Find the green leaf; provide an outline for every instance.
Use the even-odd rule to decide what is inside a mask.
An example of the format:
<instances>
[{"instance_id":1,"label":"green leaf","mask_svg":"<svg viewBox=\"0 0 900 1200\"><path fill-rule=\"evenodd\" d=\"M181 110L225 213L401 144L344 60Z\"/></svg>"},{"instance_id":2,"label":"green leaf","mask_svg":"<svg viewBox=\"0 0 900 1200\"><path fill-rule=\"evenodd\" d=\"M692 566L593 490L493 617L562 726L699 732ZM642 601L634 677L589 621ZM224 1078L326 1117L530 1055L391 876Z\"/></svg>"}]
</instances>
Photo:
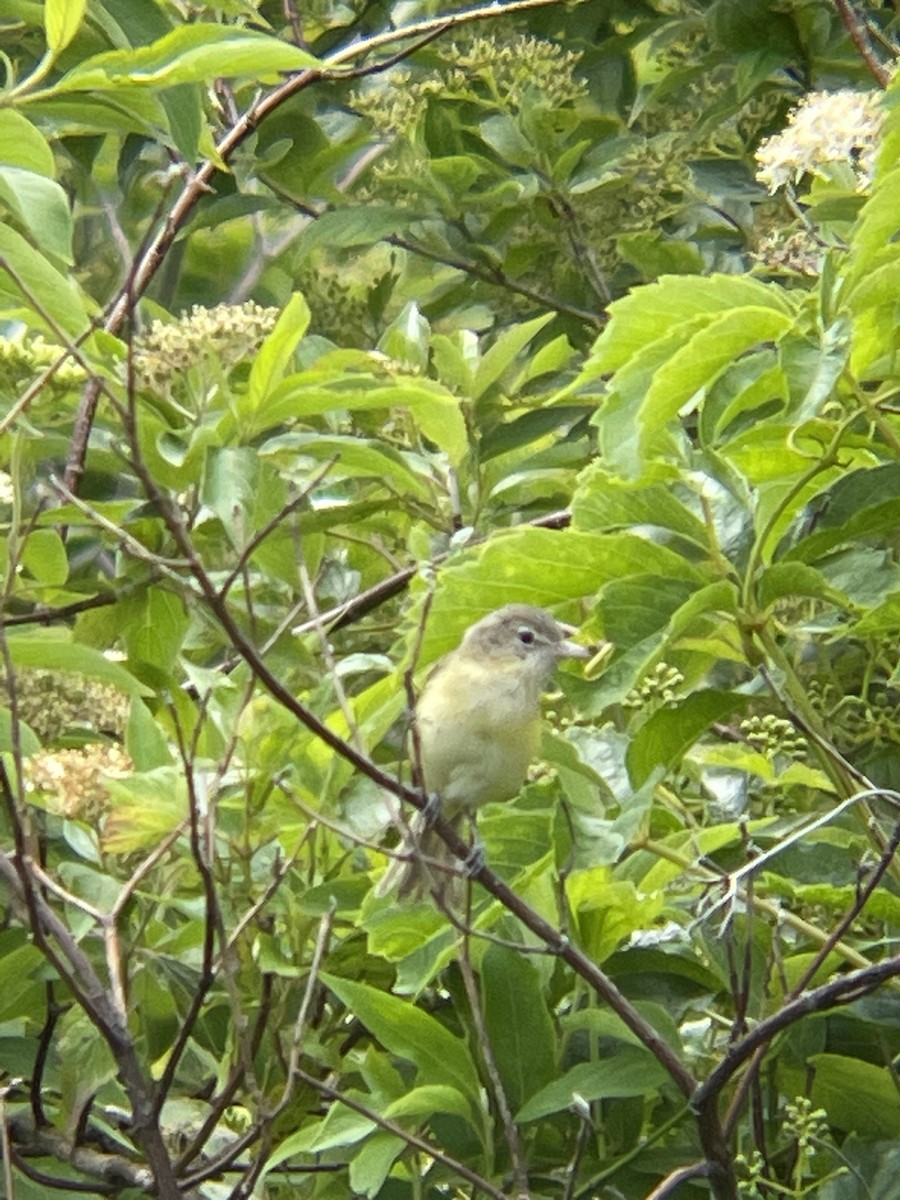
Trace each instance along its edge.
<instances>
[{"instance_id":1,"label":"green leaf","mask_svg":"<svg viewBox=\"0 0 900 1200\"><path fill-rule=\"evenodd\" d=\"M451 1085L471 1103L470 1122L480 1107L480 1086L477 1074L465 1043L451 1033L433 1017L410 1003L369 985L346 980L322 972L322 980L347 1007L391 1053L410 1062L416 1069L417 1078L424 1084Z\"/></svg>"},{"instance_id":2,"label":"green leaf","mask_svg":"<svg viewBox=\"0 0 900 1200\"><path fill-rule=\"evenodd\" d=\"M710 689L693 693L680 702L675 709L661 709L651 715L639 729L628 749L626 762L632 782L636 788L641 787L656 770L668 770L676 766L690 746L716 721L725 720L734 713L742 711L750 704L750 697L736 693Z\"/></svg>"},{"instance_id":3,"label":"green leaf","mask_svg":"<svg viewBox=\"0 0 900 1200\"><path fill-rule=\"evenodd\" d=\"M104 820L102 842L104 853L114 855L126 855L156 847L186 820L188 815L187 790L183 772L172 766L163 766L150 771L121 778L110 777L105 781L112 805Z\"/></svg>"},{"instance_id":4,"label":"green leaf","mask_svg":"<svg viewBox=\"0 0 900 1200\"><path fill-rule=\"evenodd\" d=\"M517 123L512 116L506 114L490 116L480 123L479 130L483 139L497 154L504 161L509 164L526 167L532 164L536 157L535 149L522 133Z\"/></svg>"},{"instance_id":5,"label":"green leaf","mask_svg":"<svg viewBox=\"0 0 900 1200\"><path fill-rule=\"evenodd\" d=\"M440 585L434 597L421 649L423 665L453 648L458 642L466 627L487 613L508 603L521 602L549 608L594 594L614 579L650 572L669 578L701 582L702 574L682 556L661 545L632 533L592 534L571 530L555 531L533 528L498 532L487 543L446 564L440 575Z\"/></svg>"},{"instance_id":6,"label":"green leaf","mask_svg":"<svg viewBox=\"0 0 900 1200\"><path fill-rule=\"evenodd\" d=\"M595 461L582 472L572 502L573 528L598 532L629 526L657 527L681 534L706 550L709 535L705 524L684 502L690 493L679 494L673 486L675 479L670 471L651 472L638 484L614 476L602 461ZM654 478L655 473L660 478L658 483Z\"/></svg>"},{"instance_id":7,"label":"green leaf","mask_svg":"<svg viewBox=\"0 0 900 1200\"><path fill-rule=\"evenodd\" d=\"M427 500L432 496L427 480L413 469L409 462L412 458L383 443L363 438L291 433L266 440L259 449L259 456L270 456L278 463L284 461L285 467L299 456L309 456L316 461L336 460L331 476L335 479L354 478L378 480L392 485L399 495L407 499L416 498ZM330 524L344 524L347 518L342 515L343 505L336 509Z\"/></svg>"},{"instance_id":8,"label":"green leaf","mask_svg":"<svg viewBox=\"0 0 900 1200\"><path fill-rule=\"evenodd\" d=\"M59 184L43 175L19 167L0 164L0 199L30 233L39 248L67 263L72 263L72 221L66 196Z\"/></svg>"},{"instance_id":9,"label":"green leaf","mask_svg":"<svg viewBox=\"0 0 900 1200\"><path fill-rule=\"evenodd\" d=\"M8 753L13 750L12 725L12 715L9 708L0 706L0 753ZM41 748L41 742L29 726L20 720L18 728L19 743L23 755L27 757L39 752Z\"/></svg>"},{"instance_id":10,"label":"green leaf","mask_svg":"<svg viewBox=\"0 0 900 1200\"><path fill-rule=\"evenodd\" d=\"M172 756L167 738L159 725L154 719L147 705L134 696L131 702L128 722L125 735L125 746L137 772L145 772L171 764Z\"/></svg>"},{"instance_id":11,"label":"green leaf","mask_svg":"<svg viewBox=\"0 0 900 1200\"><path fill-rule=\"evenodd\" d=\"M637 267L646 277L653 278L666 274L699 274L703 268L703 258L696 246L689 242L665 239L659 231L653 230L621 235L615 240L618 250L623 259Z\"/></svg>"},{"instance_id":12,"label":"green leaf","mask_svg":"<svg viewBox=\"0 0 900 1200\"><path fill-rule=\"evenodd\" d=\"M489 1043L510 1105L515 1112L537 1091L554 1079L556 1063L556 1036L538 972L523 954L505 947L490 944L481 963L481 981L485 1022Z\"/></svg>"},{"instance_id":13,"label":"green leaf","mask_svg":"<svg viewBox=\"0 0 900 1200\"><path fill-rule=\"evenodd\" d=\"M393 1164L408 1144L404 1138L380 1129L367 1139L363 1145L350 1159L348 1180L352 1194L373 1198L380 1193Z\"/></svg>"},{"instance_id":14,"label":"green leaf","mask_svg":"<svg viewBox=\"0 0 900 1200\"><path fill-rule=\"evenodd\" d=\"M15 315L21 312L33 327L44 331L51 337L57 336L53 325L60 327L74 339L83 334L88 324L88 310L77 285L58 271L19 234L7 226L0 225L0 311Z\"/></svg>"},{"instance_id":15,"label":"green leaf","mask_svg":"<svg viewBox=\"0 0 900 1200\"><path fill-rule=\"evenodd\" d=\"M757 597L761 609L767 610L777 601L787 597L803 596L826 601L844 607L849 605L848 598L828 583L818 570L798 562L784 562L768 567L761 573L757 585Z\"/></svg>"},{"instance_id":16,"label":"green leaf","mask_svg":"<svg viewBox=\"0 0 900 1200\"><path fill-rule=\"evenodd\" d=\"M701 391L709 387L729 364L760 343L774 341L793 327L793 317L774 309L745 307L727 312L710 321L705 327L695 333L657 370L640 410L640 420L645 436L660 428L676 416L681 409Z\"/></svg>"},{"instance_id":17,"label":"green leaf","mask_svg":"<svg viewBox=\"0 0 900 1200\"><path fill-rule=\"evenodd\" d=\"M184 161L190 166L196 162L200 154L200 141L204 126L203 95L201 86L196 85L182 84L169 87L162 91L159 97L160 102L165 110L174 145ZM199 228L196 218L192 223L192 232Z\"/></svg>"},{"instance_id":18,"label":"green leaf","mask_svg":"<svg viewBox=\"0 0 900 1200\"><path fill-rule=\"evenodd\" d=\"M0 109L0 161L49 178L55 178L55 164L52 151L47 141L31 121L14 109Z\"/></svg>"},{"instance_id":19,"label":"green leaf","mask_svg":"<svg viewBox=\"0 0 900 1200\"><path fill-rule=\"evenodd\" d=\"M873 608L850 627L850 632L859 636L878 636L900 629L900 593L895 593Z\"/></svg>"},{"instance_id":20,"label":"green leaf","mask_svg":"<svg viewBox=\"0 0 900 1200\"><path fill-rule=\"evenodd\" d=\"M251 412L255 412L264 402L276 384L280 383L292 359L297 344L307 331L311 317L308 305L302 294L295 293L283 310L274 328L257 352L251 368L246 403Z\"/></svg>"},{"instance_id":21,"label":"green leaf","mask_svg":"<svg viewBox=\"0 0 900 1200\"><path fill-rule=\"evenodd\" d=\"M44 961L43 954L30 941L24 941L20 930L6 929L0 935L0 1022L5 1023L21 1015L31 1018L36 1016L36 1005L42 1006L41 993L44 989L44 984L40 982L40 971Z\"/></svg>"},{"instance_id":22,"label":"green leaf","mask_svg":"<svg viewBox=\"0 0 900 1200\"><path fill-rule=\"evenodd\" d=\"M150 695L150 691L118 663L109 659L93 648L71 641L70 635L54 631L54 636L38 636L11 632L8 636L8 645L14 666L76 672L90 678L99 679L129 696Z\"/></svg>"},{"instance_id":23,"label":"green leaf","mask_svg":"<svg viewBox=\"0 0 900 1200\"><path fill-rule=\"evenodd\" d=\"M517 1114L517 1121L524 1122L535 1120L559 1112L571 1110L577 1098L589 1103L597 1100L648 1096L663 1087L668 1079L667 1073L649 1051L628 1046L612 1056L593 1063L579 1063L532 1097Z\"/></svg>"},{"instance_id":24,"label":"green leaf","mask_svg":"<svg viewBox=\"0 0 900 1200\"><path fill-rule=\"evenodd\" d=\"M398 1120L411 1117L420 1120L427 1120L436 1114L452 1114L468 1120L471 1114L469 1103L459 1091L445 1085L434 1084L414 1088L398 1099L393 1101L384 1111L385 1119Z\"/></svg>"},{"instance_id":25,"label":"green leaf","mask_svg":"<svg viewBox=\"0 0 900 1200\"><path fill-rule=\"evenodd\" d=\"M468 447L468 436L458 399L440 384L424 379L409 379L402 377L389 384L348 373L330 387L317 382L315 373L304 373L288 377L273 390L257 421L265 418L267 428L292 419L297 420L337 410L360 411L406 407L424 435L447 453L453 463L460 462Z\"/></svg>"},{"instance_id":26,"label":"green leaf","mask_svg":"<svg viewBox=\"0 0 900 1200\"><path fill-rule=\"evenodd\" d=\"M181 597L158 587L151 587L120 602L125 622L125 640L130 660L152 665L154 669L164 673L171 672L181 647L190 620Z\"/></svg>"},{"instance_id":27,"label":"green leaf","mask_svg":"<svg viewBox=\"0 0 900 1200\"><path fill-rule=\"evenodd\" d=\"M86 0L45 0L45 27L48 47L54 59L67 47L77 33L83 19L86 7Z\"/></svg>"},{"instance_id":28,"label":"green leaf","mask_svg":"<svg viewBox=\"0 0 900 1200\"><path fill-rule=\"evenodd\" d=\"M75 91L97 92L134 87L160 88L182 83L206 83L213 77L231 78L248 77L264 81L276 81L280 73L321 65L313 55L290 43L265 34L233 26L198 22L179 27L148 45L134 49L109 51L86 59L63 76L49 91L54 95Z\"/></svg>"},{"instance_id":29,"label":"green leaf","mask_svg":"<svg viewBox=\"0 0 900 1200\"><path fill-rule=\"evenodd\" d=\"M808 1064L813 1073L811 1099L813 1104L825 1108L830 1123L843 1131L856 1131L876 1139L888 1138L893 1140L900 1136L900 1099L888 1068L835 1054L814 1054L809 1057Z\"/></svg>"},{"instance_id":30,"label":"green leaf","mask_svg":"<svg viewBox=\"0 0 900 1200\"><path fill-rule=\"evenodd\" d=\"M850 324L845 315L824 331L818 341L793 337L785 339L779 346L779 360L788 385L791 417L798 422L817 416L832 394L846 366L850 350Z\"/></svg>"},{"instance_id":31,"label":"green leaf","mask_svg":"<svg viewBox=\"0 0 900 1200\"><path fill-rule=\"evenodd\" d=\"M726 317L733 309L768 309L786 319L792 316L791 304L782 289L744 277L716 275L707 277L664 276L652 284L636 289L610 306L611 320L594 345L590 365L601 372L615 371L642 349L679 326L703 316L707 323Z\"/></svg>"},{"instance_id":32,"label":"green leaf","mask_svg":"<svg viewBox=\"0 0 900 1200\"><path fill-rule=\"evenodd\" d=\"M604 636L619 649L631 648L666 626L672 616L688 599L696 589L690 582L663 576L640 574L612 581L604 587L599 609L603 619Z\"/></svg>"},{"instance_id":33,"label":"green leaf","mask_svg":"<svg viewBox=\"0 0 900 1200\"><path fill-rule=\"evenodd\" d=\"M61 587L66 582L69 572L69 565L65 546L59 534L54 530L33 530L28 536L21 551L21 564L39 583L49 586Z\"/></svg>"},{"instance_id":34,"label":"green leaf","mask_svg":"<svg viewBox=\"0 0 900 1200\"><path fill-rule=\"evenodd\" d=\"M324 213L313 221L297 240L293 250L299 262L319 246L348 249L374 245L392 235L404 232L415 218L414 213L407 208L374 204L359 208L345 207Z\"/></svg>"},{"instance_id":35,"label":"green leaf","mask_svg":"<svg viewBox=\"0 0 900 1200\"><path fill-rule=\"evenodd\" d=\"M250 540L255 502L262 485L260 457L251 447L233 446L211 447L207 455L201 492L203 502L217 515L233 545L240 549Z\"/></svg>"},{"instance_id":36,"label":"green leaf","mask_svg":"<svg viewBox=\"0 0 900 1200\"><path fill-rule=\"evenodd\" d=\"M508 329L501 334L483 356L475 372L472 390L472 398L478 400L488 388L498 380L535 336L544 327L552 320L554 314L550 313Z\"/></svg>"},{"instance_id":37,"label":"green leaf","mask_svg":"<svg viewBox=\"0 0 900 1200\"><path fill-rule=\"evenodd\" d=\"M602 963L636 930L652 927L664 909L665 901L661 891L653 894L640 893L630 880L613 880L608 866L600 866L570 873L566 881L566 895L577 927L579 943L594 962Z\"/></svg>"},{"instance_id":38,"label":"green leaf","mask_svg":"<svg viewBox=\"0 0 900 1200\"><path fill-rule=\"evenodd\" d=\"M378 349L404 369L424 372L428 367L429 354L430 326L428 320L423 317L415 301L408 301L400 313L385 330L378 342Z\"/></svg>"}]
</instances>

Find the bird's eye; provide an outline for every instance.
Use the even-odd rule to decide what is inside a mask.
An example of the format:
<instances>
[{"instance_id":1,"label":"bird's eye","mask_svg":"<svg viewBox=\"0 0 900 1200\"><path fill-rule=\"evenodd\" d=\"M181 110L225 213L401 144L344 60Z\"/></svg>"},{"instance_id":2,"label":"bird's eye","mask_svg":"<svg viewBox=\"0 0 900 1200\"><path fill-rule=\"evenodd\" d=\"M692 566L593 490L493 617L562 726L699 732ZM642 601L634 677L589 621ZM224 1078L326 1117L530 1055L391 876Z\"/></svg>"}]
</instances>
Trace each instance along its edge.
<instances>
[{"instance_id":1,"label":"bird's eye","mask_svg":"<svg viewBox=\"0 0 900 1200\"><path fill-rule=\"evenodd\" d=\"M529 627L525 626L521 626L516 633L521 643L527 646L533 645L535 641L535 632Z\"/></svg>"}]
</instances>

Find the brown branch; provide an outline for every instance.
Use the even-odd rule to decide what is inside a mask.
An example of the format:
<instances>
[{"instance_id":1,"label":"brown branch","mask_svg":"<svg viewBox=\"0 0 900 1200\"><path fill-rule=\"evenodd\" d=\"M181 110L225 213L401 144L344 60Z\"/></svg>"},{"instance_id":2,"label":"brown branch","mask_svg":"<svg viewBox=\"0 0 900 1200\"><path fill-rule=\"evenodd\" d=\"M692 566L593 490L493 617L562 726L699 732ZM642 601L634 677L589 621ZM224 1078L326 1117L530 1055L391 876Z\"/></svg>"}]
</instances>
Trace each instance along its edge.
<instances>
[{"instance_id":1,"label":"brown branch","mask_svg":"<svg viewBox=\"0 0 900 1200\"><path fill-rule=\"evenodd\" d=\"M499 267L481 267L470 261L449 254L431 250L421 244L399 235L389 235L383 239L385 243L410 252L426 259L458 270L478 280L504 289L534 302L542 308L574 317L598 330L602 329L605 323L604 313L581 308L513 280Z\"/></svg>"},{"instance_id":2,"label":"brown branch","mask_svg":"<svg viewBox=\"0 0 900 1200\"><path fill-rule=\"evenodd\" d=\"M864 887L858 891L854 902L822 944L801 976L787 996L788 1000L796 999L813 979L828 957L860 914L887 872L891 861L900 846L900 825L896 825L890 841L877 866L868 878ZM727 1134L733 1133L747 1092L757 1078L760 1066L769 1049L769 1042L758 1047L731 1101L724 1125Z\"/></svg>"},{"instance_id":3,"label":"brown branch","mask_svg":"<svg viewBox=\"0 0 900 1200\"><path fill-rule=\"evenodd\" d=\"M46 1157L67 1164L85 1176L97 1181L87 1188L70 1180L65 1180L65 1187L74 1190L114 1194L124 1187L138 1189L145 1194L153 1189L153 1175L147 1167L134 1162L121 1154L102 1152L87 1146L73 1145L69 1134L50 1129L33 1127L24 1115L11 1116L9 1123L14 1150L18 1156L17 1167L32 1178L31 1170L25 1168L21 1159L26 1156Z\"/></svg>"},{"instance_id":4,"label":"brown branch","mask_svg":"<svg viewBox=\"0 0 900 1200\"><path fill-rule=\"evenodd\" d=\"M15 899L28 910L32 937L37 947L66 983L82 1009L104 1038L116 1062L119 1073L132 1107L132 1132L147 1156L159 1200L181 1200L181 1195L159 1127L153 1116L152 1084L144 1077L134 1042L88 957L63 923L34 886L29 869L30 863L17 853L14 857L0 854L0 875ZM10 787L4 764L0 761L0 788L8 799Z\"/></svg>"},{"instance_id":5,"label":"brown branch","mask_svg":"<svg viewBox=\"0 0 900 1200\"><path fill-rule=\"evenodd\" d=\"M175 507L156 485L141 458L132 414L127 414L126 431L132 450L132 467L159 512L209 608L232 645L262 686L313 735L373 782L423 812L428 799L422 792L404 785L337 734L294 696L277 675L268 667L235 620L203 566ZM692 1075L663 1039L622 994L610 978L539 913L524 902L501 878L484 865L473 877L595 989L659 1061L685 1096L691 1095L697 1085ZM465 861L471 849L452 824L440 817L432 826L459 859Z\"/></svg>"},{"instance_id":6,"label":"brown branch","mask_svg":"<svg viewBox=\"0 0 900 1200\"><path fill-rule=\"evenodd\" d=\"M875 990L890 979L900 976L900 954L877 964L851 972L795 999L770 1017L762 1021L750 1032L729 1047L720 1063L695 1093L691 1105L699 1112L717 1099L718 1095L739 1067L750 1058L759 1046L769 1042L780 1032L804 1017L834 1007L851 1003Z\"/></svg>"},{"instance_id":7,"label":"brown branch","mask_svg":"<svg viewBox=\"0 0 900 1200\"><path fill-rule=\"evenodd\" d=\"M315 630L320 622L331 631L340 630L357 621L404 591L419 569L419 563L402 569L386 579L372 586L351 599L320 614L318 621L308 621L293 628L292 632L296 637ZM571 515L566 509L529 521L525 527L562 530L571 524ZM444 553L433 556L433 565L439 565L448 555ZM475 546L485 542L485 537L475 537L467 544Z\"/></svg>"},{"instance_id":8,"label":"brown branch","mask_svg":"<svg viewBox=\"0 0 900 1200\"><path fill-rule=\"evenodd\" d=\"M835 6L847 32L872 75L882 88L886 88L890 80L890 72L876 57L867 28L848 0L835 0Z\"/></svg>"}]
</instances>

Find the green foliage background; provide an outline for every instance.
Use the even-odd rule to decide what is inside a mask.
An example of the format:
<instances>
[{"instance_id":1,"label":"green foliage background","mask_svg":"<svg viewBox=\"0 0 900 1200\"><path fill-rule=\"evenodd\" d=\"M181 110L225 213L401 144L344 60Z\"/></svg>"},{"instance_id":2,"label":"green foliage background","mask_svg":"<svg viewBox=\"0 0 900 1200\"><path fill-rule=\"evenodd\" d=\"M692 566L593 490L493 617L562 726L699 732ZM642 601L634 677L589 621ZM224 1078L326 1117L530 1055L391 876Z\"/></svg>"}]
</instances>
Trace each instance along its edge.
<instances>
[{"instance_id":1,"label":"green foliage background","mask_svg":"<svg viewBox=\"0 0 900 1200\"><path fill-rule=\"evenodd\" d=\"M900 628L899 185L895 6L825 0L533 0L471 11L418 2L219 0L5 0L0 6L6 88L0 97L0 302L2 613L0 1055L7 1196L404 1197L465 1195L885 1198L894 1194L900 1110L896 1081L899 956L897 632ZM550 700L541 763L517 800L479 816L489 867L461 912L376 899L391 780L409 778L402 735L406 671L423 672L482 614L514 599L548 607L612 650L586 674L567 668ZM882 90L885 121L870 187L846 160L770 195L756 177L755 151L806 94Z\"/></svg>"}]
</instances>

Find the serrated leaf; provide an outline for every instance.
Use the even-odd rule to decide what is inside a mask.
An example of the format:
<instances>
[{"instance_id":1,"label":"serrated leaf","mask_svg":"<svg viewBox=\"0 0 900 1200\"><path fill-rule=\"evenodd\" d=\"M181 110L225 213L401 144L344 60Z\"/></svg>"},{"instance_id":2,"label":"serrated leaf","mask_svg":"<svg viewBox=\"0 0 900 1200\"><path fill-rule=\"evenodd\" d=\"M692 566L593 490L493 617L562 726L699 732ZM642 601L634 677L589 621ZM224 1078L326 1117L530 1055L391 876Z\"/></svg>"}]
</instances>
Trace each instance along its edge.
<instances>
[{"instance_id":1,"label":"serrated leaf","mask_svg":"<svg viewBox=\"0 0 900 1200\"><path fill-rule=\"evenodd\" d=\"M818 570L799 562L777 563L767 568L761 573L757 585L757 596L760 607L765 610L779 600L786 597L801 596L823 600L844 607L849 605L848 599L825 579Z\"/></svg>"},{"instance_id":2,"label":"serrated leaf","mask_svg":"<svg viewBox=\"0 0 900 1200\"><path fill-rule=\"evenodd\" d=\"M768 309L787 318L791 316L792 308L782 289L744 277L716 275L708 277L663 276L654 283L635 290L610 306L610 322L596 342L591 355L592 364L603 373L621 368L639 350L671 332L673 328L701 316L716 319L737 308Z\"/></svg>"},{"instance_id":3,"label":"serrated leaf","mask_svg":"<svg viewBox=\"0 0 900 1200\"><path fill-rule=\"evenodd\" d=\"M721 314L692 336L655 374L640 411L640 419L645 437L674 418L685 405L714 382L726 367L756 345L768 341L776 341L793 326L793 317L769 308L753 308L745 307Z\"/></svg>"},{"instance_id":4,"label":"serrated leaf","mask_svg":"<svg viewBox=\"0 0 900 1200\"><path fill-rule=\"evenodd\" d=\"M637 485L621 479L611 473L602 461L591 463L579 477L578 486L572 500L573 528L598 532L629 526L657 527L678 533L705 549L708 544L708 531L703 521L689 509L673 488L673 479L668 471L658 483L649 478Z\"/></svg>"},{"instance_id":5,"label":"serrated leaf","mask_svg":"<svg viewBox=\"0 0 900 1200\"><path fill-rule=\"evenodd\" d=\"M440 585L433 600L421 648L423 665L453 648L467 626L494 609L513 602L530 603L544 608L595 594L612 579L649 572L672 578L702 582L702 574L682 556L634 533L592 534L567 530L558 532L533 528L501 532L457 562L447 564L441 572Z\"/></svg>"}]
</instances>

